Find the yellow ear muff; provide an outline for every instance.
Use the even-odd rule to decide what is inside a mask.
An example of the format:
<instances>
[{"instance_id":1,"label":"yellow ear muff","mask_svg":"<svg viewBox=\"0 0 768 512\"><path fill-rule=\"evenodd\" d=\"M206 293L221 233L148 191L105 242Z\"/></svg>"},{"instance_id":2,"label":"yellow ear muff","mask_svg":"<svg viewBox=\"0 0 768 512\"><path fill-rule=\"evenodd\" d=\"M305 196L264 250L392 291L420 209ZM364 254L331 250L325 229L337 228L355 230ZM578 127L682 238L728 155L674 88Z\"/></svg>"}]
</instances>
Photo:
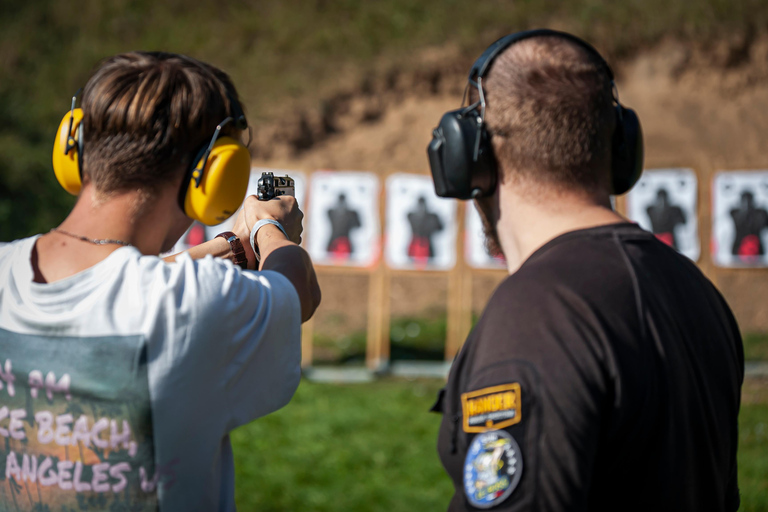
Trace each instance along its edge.
<instances>
[{"instance_id":1,"label":"yellow ear muff","mask_svg":"<svg viewBox=\"0 0 768 512\"><path fill-rule=\"evenodd\" d=\"M206 225L213 225L221 223L233 214L240 206L245 196L250 176L250 153L243 144L230 137L221 137L216 140L205 165L205 169L201 169L202 157L196 163L187 183L182 185L187 187L184 199L184 210L187 216Z\"/></svg>"},{"instance_id":2,"label":"yellow ear muff","mask_svg":"<svg viewBox=\"0 0 768 512\"><path fill-rule=\"evenodd\" d=\"M81 108L74 108L64 116L58 129L54 143L52 161L54 172L58 181L65 190L71 194L75 195L79 194L82 185L80 165L80 153L81 142L78 138L82 136L80 128L83 118L83 112Z\"/></svg>"}]
</instances>

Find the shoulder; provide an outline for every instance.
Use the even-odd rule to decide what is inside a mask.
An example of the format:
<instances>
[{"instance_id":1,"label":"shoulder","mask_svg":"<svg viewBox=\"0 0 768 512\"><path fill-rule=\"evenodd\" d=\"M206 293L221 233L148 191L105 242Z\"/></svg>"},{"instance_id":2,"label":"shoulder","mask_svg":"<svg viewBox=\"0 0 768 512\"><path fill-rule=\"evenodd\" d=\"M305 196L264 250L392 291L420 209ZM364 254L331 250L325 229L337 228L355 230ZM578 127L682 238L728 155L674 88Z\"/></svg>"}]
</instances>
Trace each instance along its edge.
<instances>
[{"instance_id":1,"label":"shoulder","mask_svg":"<svg viewBox=\"0 0 768 512\"><path fill-rule=\"evenodd\" d=\"M32 248L39 235L26 238L15 240L11 242L0 242L0 272L9 272L12 266L15 264L23 263L28 265Z\"/></svg>"},{"instance_id":2,"label":"shoulder","mask_svg":"<svg viewBox=\"0 0 768 512\"><path fill-rule=\"evenodd\" d=\"M293 286L287 278L279 273L270 271L260 272L244 270L229 261L209 256L195 260L183 253L175 263L168 264L158 258L141 257L136 264L145 271L155 275L182 292L192 295L199 301L213 300L217 302L223 300L237 308L238 302L258 300L276 295L288 295L287 300L294 299L298 304L298 296Z\"/></svg>"},{"instance_id":3,"label":"shoulder","mask_svg":"<svg viewBox=\"0 0 768 512\"><path fill-rule=\"evenodd\" d=\"M535 254L524 263L519 270L504 280L493 294L487 308L488 312L530 319L549 316L557 309L571 309L574 304L602 296L624 292L631 284L626 263L615 241L607 239L575 239L562 241L541 254Z\"/></svg>"},{"instance_id":4,"label":"shoulder","mask_svg":"<svg viewBox=\"0 0 768 512\"><path fill-rule=\"evenodd\" d=\"M15 240L8 242L0 241L0 258L6 258L12 255L18 251L27 248L31 249L31 245L35 242L40 235L35 235L30 237Z\"/></svg>"},{"instance_id":5,"label":"shoulder","mask_svg":"<svg viewBox=\"0 0 768 512\"><path fill-rule=\"evenodd\" d=\"M605 354L607 347L606 340L611 332L625 332L640 328L637 315L636 282L616 242L609 238L601 239L575 239L562 242L527 262L515 273L501 283L490 299L476 329L477 344L491 348L495 357L530 358L537 360L551 359L559 354L575 352L587 347L590 354Z\"/></svg>"}]
</instances>

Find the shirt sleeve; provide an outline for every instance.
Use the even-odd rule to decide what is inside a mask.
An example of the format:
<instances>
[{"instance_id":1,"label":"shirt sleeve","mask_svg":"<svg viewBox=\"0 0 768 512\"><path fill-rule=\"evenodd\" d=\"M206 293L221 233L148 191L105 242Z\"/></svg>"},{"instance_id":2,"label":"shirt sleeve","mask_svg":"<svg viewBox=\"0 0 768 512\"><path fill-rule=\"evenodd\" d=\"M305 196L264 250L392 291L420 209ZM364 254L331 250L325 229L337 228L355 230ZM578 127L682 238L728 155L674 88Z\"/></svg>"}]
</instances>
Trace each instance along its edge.
<instances>
[{"instance_id":1,"label":"shirt sleeve","mask_svg":"<svg viewBox=\"0 0 768 512\"><path fill-rule=\"evenodd\" d=\"M588 490L596 453L599 419L594 408L594 400L587 394L579 393L585 388L580 382L561 382L573 394L559 393L549 388L540 376L540 371L528 361L521 360L501 363L482 372L461 396L462 422L460 426L464 449L463 491L469 510L489 508L506 511L535 510L586 510Z\"/></svg>"},{"instance_id":2,"label":"shirt sleeve","mask_svg":"<svg viewBox=\"0 0 768 512\"><path fill-rule=\"evenodd\" d=\"M460 422L457 426L459 454L463 458L462 485L463 505L457 504L456 510L474 510L490 508L501 511L542 510L586 511L605 411L606 397L610 395L586 325L568 317L570 313L549 308L549 322L531 318L538 313L528 313L525 319L511 317L508 311L492 311L475 339L477 356L457 399Z\"/></svg>"},{"instance_id":3,"label":"shirt sleeve","mask_svg":"<svg viewBox=\"0 0 768 512\"><path fill-rule=\"evenodd\" d=\"M197 318L188 335L192 338L189 349L194 359L204 364L204 371L215 392L211 397L227 418L227 427L231 429L277 410L290 401L300 381L301 335L300 302L295 288L285 276L273 271L256 272L240 270L229 262L213 261L207 257L198 267L196 284L198 288Z\"/></svg>"}]
</instances>

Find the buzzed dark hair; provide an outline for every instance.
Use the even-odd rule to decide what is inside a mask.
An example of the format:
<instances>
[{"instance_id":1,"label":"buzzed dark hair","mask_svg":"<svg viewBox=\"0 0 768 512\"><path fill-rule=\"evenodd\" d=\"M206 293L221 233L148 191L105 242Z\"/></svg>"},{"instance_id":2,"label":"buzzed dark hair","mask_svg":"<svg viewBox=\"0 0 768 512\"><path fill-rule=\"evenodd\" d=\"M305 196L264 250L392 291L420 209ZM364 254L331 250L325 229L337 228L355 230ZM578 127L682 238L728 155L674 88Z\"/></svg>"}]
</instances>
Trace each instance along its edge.
<instances>
[{"instance_id":1,"label":"buzzed dark hair","mask_svg":"<svg viewBox=\"0 0 768 512\"><path fill-rule=\"evenodd\" d=\"M233 114L232 102L237 101L237 93L229 77L222 71L210 65L186 56L161 52L133 52L113 56L103 61L86 84L82 101L84 116L83 182L92 183L98 192L108 193L135 188L153 191L160 185L175 179L189 166L199 150L212 136L217 124ZM231 124L224 127L223 134L233 135L237 130Z\"/></svg>"},{"instance_id":2,"label":"buzzed dark hair","mask_svg":"<svg viewBox=\"0 0 768 512\"><path fill-rule=\"evenodd\" d=\"M499 167L501 179L520 177L565 188L593 192L610 189L611 142L616 121L611 80L604 65L598 57L574 42L554 36L537 36L513 44L496 58L483 84L487 102L486 121Z\"/></svg>"}]
</instances>

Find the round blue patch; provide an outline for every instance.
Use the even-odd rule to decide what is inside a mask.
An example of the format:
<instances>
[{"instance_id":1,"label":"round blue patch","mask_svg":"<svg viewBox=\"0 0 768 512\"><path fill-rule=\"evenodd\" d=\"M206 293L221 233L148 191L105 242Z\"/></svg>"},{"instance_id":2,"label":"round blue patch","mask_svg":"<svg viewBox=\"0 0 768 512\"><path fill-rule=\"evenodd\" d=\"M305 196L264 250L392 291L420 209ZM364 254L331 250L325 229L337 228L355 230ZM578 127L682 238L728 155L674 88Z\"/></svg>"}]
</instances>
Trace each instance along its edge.
<instances>
[{"instance_id":1,"label":"round blue patch","mask_svg":"<svg viewBox=\"0 0 768 512\"><path fill-rule=\"evenodd\" d=\"M470 446L465 461L463 478L465 495L472 506L482 509L490 508L500 503L509 497L517 486L522 475L523 464L522 457L518 444L510 434L504 430L481 433L476 436Z\"/></svg>"}]
</instances>

